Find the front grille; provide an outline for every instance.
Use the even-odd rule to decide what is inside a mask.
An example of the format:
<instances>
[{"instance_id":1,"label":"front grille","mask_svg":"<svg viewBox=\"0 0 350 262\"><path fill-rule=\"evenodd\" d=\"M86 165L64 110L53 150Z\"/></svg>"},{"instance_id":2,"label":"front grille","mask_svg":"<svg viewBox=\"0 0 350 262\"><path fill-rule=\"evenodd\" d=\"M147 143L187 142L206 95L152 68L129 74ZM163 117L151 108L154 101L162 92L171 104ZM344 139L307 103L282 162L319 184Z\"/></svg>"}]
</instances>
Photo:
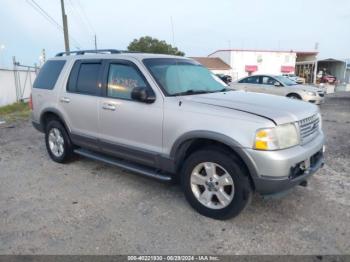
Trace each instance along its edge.
<instances>
[{"instance_id":1,"label":"front grille","mask_svg":"<svg viewBox=\"0 0 350 262\"><path fill-rule=\"evenodd\" d=\"M309 141L316 136L319 130L319 122L320 120L317 114L316 114L312 116L298 121L298 126L299 124L301 143L303 144Z\"/></svg>"}]
</instances>

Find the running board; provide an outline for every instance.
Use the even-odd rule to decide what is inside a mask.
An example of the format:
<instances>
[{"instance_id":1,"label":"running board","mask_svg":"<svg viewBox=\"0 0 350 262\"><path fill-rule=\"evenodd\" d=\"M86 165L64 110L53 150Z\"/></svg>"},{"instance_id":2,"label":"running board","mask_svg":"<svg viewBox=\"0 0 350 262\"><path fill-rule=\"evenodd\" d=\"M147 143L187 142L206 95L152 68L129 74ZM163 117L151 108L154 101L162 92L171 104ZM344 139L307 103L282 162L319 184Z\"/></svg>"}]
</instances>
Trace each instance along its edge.
<instances>
[{"instance_id":1,"label":"running board","mask_svg":"<svg viewBox=\"0 0 350 262\"><path fill-rule=\"evenodd\" d=\"M157 172L151 168L132 163L119 159L114 158L100 153L95 152L85 149L80 148L74 150L74 153L92 159L99 161L119 167L126 170L130 171L152 178L163 181L171 181L172 177L169 175L164 174Z\"/></svg>"}]
</instances>

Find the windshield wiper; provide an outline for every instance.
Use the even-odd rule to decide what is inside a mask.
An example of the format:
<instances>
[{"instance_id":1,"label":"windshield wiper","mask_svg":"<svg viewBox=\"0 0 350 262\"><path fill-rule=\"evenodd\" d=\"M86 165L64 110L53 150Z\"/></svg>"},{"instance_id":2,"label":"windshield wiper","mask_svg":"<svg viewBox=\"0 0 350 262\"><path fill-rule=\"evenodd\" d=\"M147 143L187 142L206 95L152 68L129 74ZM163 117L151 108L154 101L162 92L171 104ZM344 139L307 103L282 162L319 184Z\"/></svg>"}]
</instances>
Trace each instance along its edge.
<instances>
[{"instance_id":1,"label":"windshield wiper","mask_svg":"<svg viewBox=\"0 0 350 262\"><path fill-rule=\"evenodd\" d=\"M222 89L217 91L217 92L221 92L234 91L233 89L228 88L224 88Z\"/></svg>"},{"instance_id":2,"label":"windshield wiper","mask_svg":"<svg viewBox=\"0 0 350 262\"><path fill-rule=\"evenodd\" d=\"M201 94L214 93L219 92L234 91L233 89L227 88L222 88L224 89L216 90L197 90L191 89L186 91L173 94L170 96L179 96L186 95Z\"/></svg>"},{"instance_id":3,"label":"windshield wiper","mask_svg":"<svg viewBox=\"0 0 350 262\"><path fill-rule=\"evenodd\" d=\"M200 94L210 93L210 91L204 90L197 90L191 89L186 91L173 94L170 96L180 96L185 95Z\"/></svg>"}]
</instances>

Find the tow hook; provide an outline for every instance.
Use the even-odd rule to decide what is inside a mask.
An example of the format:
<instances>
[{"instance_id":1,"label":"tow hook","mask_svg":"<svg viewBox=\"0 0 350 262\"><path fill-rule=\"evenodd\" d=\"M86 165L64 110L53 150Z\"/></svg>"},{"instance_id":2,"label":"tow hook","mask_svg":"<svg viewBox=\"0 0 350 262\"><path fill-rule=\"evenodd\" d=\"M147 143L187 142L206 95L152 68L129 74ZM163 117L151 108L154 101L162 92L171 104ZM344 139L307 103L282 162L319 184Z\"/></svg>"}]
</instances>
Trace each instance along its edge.
<instances>
[{"instance_id":1,"label":"tow hook","mask_svg":"<svg viewBox=\"0 0 350 262\"><path fill-rule=\"evenodd\" d=\"M299 185L299 186L306 187L307 187L308 183L305 179L304 181L302 181Z\"/></svg>"}]
</instances>

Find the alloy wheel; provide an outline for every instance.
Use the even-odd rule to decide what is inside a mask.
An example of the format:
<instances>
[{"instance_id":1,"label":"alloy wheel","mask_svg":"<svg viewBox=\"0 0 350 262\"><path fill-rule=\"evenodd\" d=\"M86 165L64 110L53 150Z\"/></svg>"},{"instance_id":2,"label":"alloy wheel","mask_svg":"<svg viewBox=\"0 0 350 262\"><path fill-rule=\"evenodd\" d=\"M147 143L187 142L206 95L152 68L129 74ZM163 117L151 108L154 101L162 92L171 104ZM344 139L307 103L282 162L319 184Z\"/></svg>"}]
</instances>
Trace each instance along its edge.
<instances>
[{"instance_id":1,"label":"alloy wheel","mask_svg":"<svg viewBox=\"0 0 350 262\"><path fill-rule=\"evenodd\" d=\"M197 165L193 170L191 174L190 180L191 186L192 191L197 200L206 207L213 209L221 209L226 207L232 202L234 195L234 183L232 178L228 172L221 166L215 163L211 162L204 162Z\"/></svg>"}]
</instances>

